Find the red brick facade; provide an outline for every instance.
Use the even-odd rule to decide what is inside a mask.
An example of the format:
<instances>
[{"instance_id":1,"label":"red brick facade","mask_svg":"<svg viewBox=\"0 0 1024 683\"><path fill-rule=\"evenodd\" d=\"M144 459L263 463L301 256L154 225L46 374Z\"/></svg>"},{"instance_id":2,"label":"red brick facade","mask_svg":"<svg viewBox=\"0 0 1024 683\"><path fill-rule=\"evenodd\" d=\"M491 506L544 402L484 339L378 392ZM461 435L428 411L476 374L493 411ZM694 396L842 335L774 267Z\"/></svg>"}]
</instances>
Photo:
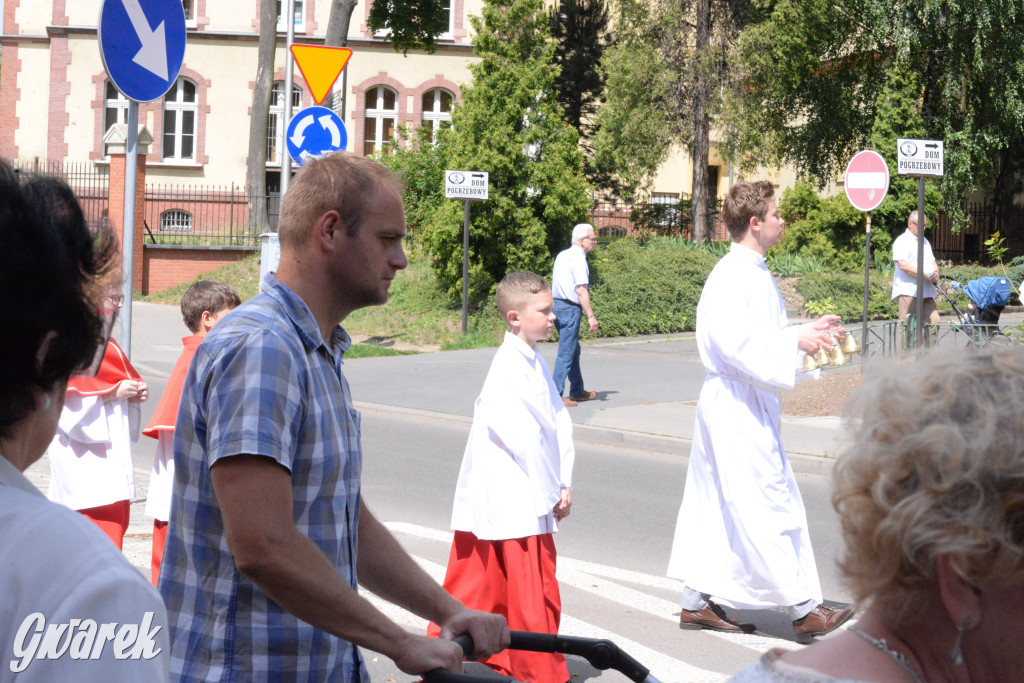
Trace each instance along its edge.
<instances>
[{"instance_id":1,"label":"red brick facade","mask_svg":"<svg viewBox=\"0 0 1024 683\"><path fill-rule=\"evenodd\" d=\"M20 125L17 115L17 104L20 99L21 90L18 86L18 78L21 68L21 62L18 55L19 45L15 42L4 41L2 48L2 59L0 59L0 91L3 95L0 99L0 157L15 160L18 156L18 148L15 142L15 133ZM19 34L19 28L15 19L15 13L18 8L20 0L4 0L2 21L0 21L0 33L12 36Z\"/></svg>"},{"instance_id":2,"label":"red brick facade","mask_svg":"<svg viewBox=\"0 0 1024 683\"><path fill-rule=\"evenodd\" d=\"M108 198L109 225L117 236L118 244L123 245L124 232L129 223L124 214L126 166L127 154L111 154ZM135 185L135 199L133 225L134 230L132 278L134 292L142 292L143 232L145 209L145 188L146 166L145 155L139 153L137 157Z\"/></svg>"}]
</instances>

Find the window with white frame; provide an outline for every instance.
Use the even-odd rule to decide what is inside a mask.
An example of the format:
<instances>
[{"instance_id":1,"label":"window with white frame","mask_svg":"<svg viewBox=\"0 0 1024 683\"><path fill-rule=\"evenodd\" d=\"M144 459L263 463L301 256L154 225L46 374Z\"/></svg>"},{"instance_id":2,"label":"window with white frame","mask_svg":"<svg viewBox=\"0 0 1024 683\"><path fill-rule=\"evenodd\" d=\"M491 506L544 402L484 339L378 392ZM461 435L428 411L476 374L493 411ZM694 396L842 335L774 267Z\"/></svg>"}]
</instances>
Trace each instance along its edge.
<instances>
[{"instance_id":1,"label":"window with white frame","mask_svg":"<svg viewBox=\"0 0 1024 683\"><path fill-rule=\"evenodd\" d=\"M304 0L294 0L294 24L295 30L301 30L304 26ZM287 25L282 14L285 12L286 0L277 0L277 30L280 32L287 32Z\"/></svg>"},{"instance_id":2,"label":"window with white frame","mask_svg":"<svg viewBox=\"0 0 1024 683\"><path fill-rule=\"evenodd\" d=\"M193 216L186 211L179 209L173 209L162 212L160 216L160 232L192 232Z\"/></svg>"},{"instance_id":3,"label":"window with white frame","mask_svg":"<svg viewBox=\"0 0 1024 683\"><path fill-rule=\"evenodd\" d=\"M196 28L195 4L195 0L182 0L182 2L187 28Z\"/></svg>"},{"instance_id":4,"label":"window with white frame","mask_svg":"<svg viewBox=\"0 0 1024 683\"><path fill-rule=\"evenodd\" d=\"M284 92L284 82L276 81L272 87L267 129L266 162L271 165L280 165L283 160L283 156L285 152L284 137L286 129L286 124L284 114L285 105ZM297 86L293 85L292 98L292 108L293 114L301 107L302 97L302 90Z\"/></svg>"},{"instance_id":5,"label":"window with white frame","mask_svg":"<svg viewBox=\"0 0 1024 683\"><path fill-rule=\"evenodd\" d=\"M113 124L127 124L128 100L116 87L112 81L108 80L105 85L104 114L104 124L102 134L104 136ZM105 158L109 158L109 152L108 145L104 145L103 154Z\"/></svg>"},{"instance_id":6,"label":"window with white frame","mask_svg":"<svg viewBox=\"0 0 1024 683\"><path fill-rule=\"evenodd\" d=\"M453 96L449 91L439 88L435 88L424 93L422 99L422 126L427 129L429 140L434 141L438 131L451 125L451 111Z\"/></svg>"},{"instance_id":7,"label":"window with white frame","mask_svg":"<svg viewBox=\"0 0 1024 683\"><path fill-rule=\"evenodd\" d=\"M163 143L162 156L165 161L194 161L197 123L197 85L187 78L179 78L164 97L163 116Z\"/></svg>"},{"instance_id":8,"label":"window with white frame","mask_svg":"<svg viewBox=\"0 0 1024 683\"><path fill-rule=\"evenodd\" d=\"M679 212L679 193L665 193L653 192L651 198L653 222L662 227L672 227L678 224Z\"/></svg>"},{"instance_id":9,"label":"window with white frame","mask_svg":"<svg viewBox=\"0 0 1024 683\"><path fill-rule=\"evenodd\" d=\"M364 156L369 156L377 152L388 153L390 149L395 132L397 117L397 92L385 86L376 86L366 91L366 98L364 118L363 152Z\"/></svg>"},{"instance_id":10,"label":"window with white frame","mask_svg":"<svg viewBox=\"0 0 1024 683\"><path fill-rule=\"evenodd\" d=\"M442 0L442 10L444 14L446 30L439 35L437 38L449 40L453 38L453 0Z\"/></svg>"}]
</instances>

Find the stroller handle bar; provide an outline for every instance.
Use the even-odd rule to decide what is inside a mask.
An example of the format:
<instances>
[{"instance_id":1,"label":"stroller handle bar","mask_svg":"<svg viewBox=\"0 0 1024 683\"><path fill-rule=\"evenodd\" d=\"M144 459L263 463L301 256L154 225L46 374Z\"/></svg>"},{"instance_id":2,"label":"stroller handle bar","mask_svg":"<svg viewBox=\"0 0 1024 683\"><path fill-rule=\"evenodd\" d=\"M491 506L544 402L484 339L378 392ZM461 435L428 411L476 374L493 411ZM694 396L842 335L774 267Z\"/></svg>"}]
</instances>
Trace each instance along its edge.
<instances>
[{"instance_id":1,"label":"stroller handle bar","mask_svg":"<svg viewBox=\"0 0 1024 683\"><path fill-rule=\"evenodd\" d=\"M570 654L583 657L597 670L615 669L636 683L659 683L658 679L650 675L649 670L609 640L520 631L511 631L510 649L529 651ZM495 683L500 680L515 683L515 678L491 675L483 676L468 674L458 674L442 669L438 669L423 674L424 683ZM460 635L455 640L467 655L473 651L473 641L469 635Z\"/></svg>"}]
</instances>

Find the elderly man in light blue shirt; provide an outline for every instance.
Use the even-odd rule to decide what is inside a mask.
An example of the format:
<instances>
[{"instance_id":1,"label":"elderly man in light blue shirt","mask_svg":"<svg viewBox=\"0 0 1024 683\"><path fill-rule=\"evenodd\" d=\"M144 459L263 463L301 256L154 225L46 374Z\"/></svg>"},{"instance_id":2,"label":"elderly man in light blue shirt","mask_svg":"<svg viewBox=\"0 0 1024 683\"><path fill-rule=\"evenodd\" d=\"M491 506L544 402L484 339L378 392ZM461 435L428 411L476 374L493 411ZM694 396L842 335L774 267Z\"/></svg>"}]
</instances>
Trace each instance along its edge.
<instances>
[{"instance_id":1,"label":"elderly man in light blue shirt","mask_svg":"<svg viewBox=\"0 0 1024 683\"><path fill-rule=\"evenodd\" d=\"M589 270L586 257L595 247L597 239L592 224L580 223L573 228L571 246L559 253L555 260L552 281L552 292L554 300L555 325L559 333L559 346L554 368L552 372L554 385L559 394L563 393L567 376L570 384L568 397L563 397L564 404L569 407L578 405L578 401L596 398L598 392L585 390L580 364L579 329L583 313L587 317L589 332L596 332L599 323L592 309L589 291Z\"/></svg>"}]
</instances>

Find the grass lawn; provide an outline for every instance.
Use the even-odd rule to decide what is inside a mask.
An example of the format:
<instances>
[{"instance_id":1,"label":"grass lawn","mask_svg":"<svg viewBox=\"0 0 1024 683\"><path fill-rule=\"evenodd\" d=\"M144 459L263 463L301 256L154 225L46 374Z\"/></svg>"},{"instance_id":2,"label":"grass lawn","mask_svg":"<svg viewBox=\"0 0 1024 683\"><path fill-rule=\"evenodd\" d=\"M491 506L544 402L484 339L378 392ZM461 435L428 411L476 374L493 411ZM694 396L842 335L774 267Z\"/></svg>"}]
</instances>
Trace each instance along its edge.
<instances>
[{"instance_id":1,"label":"grass lawn","mask_svg":"<svg viewBox=\"0 0 1024 683\"><path fill-rule=\"evenodd\" d=\"M410 267L398 273L390 289L390 301L383 306L368 307L354 312L342 324L354 338L365 339L364 343L354 345L345 357L352 358L374 355L393 355L403 351L461 349L500 345L504 330L492 300L480 311L471 313L467 323L468 335L461 335L461 309L447 301L437 285L426 258L412 251L409 255ZM244 302L257 294L260 274L259 255L257 254L236 263L228 265L197 278L224 282L234 287ZM137 299L146 302L177 305L190 282Z\"/></svg>"}]
</instances>

